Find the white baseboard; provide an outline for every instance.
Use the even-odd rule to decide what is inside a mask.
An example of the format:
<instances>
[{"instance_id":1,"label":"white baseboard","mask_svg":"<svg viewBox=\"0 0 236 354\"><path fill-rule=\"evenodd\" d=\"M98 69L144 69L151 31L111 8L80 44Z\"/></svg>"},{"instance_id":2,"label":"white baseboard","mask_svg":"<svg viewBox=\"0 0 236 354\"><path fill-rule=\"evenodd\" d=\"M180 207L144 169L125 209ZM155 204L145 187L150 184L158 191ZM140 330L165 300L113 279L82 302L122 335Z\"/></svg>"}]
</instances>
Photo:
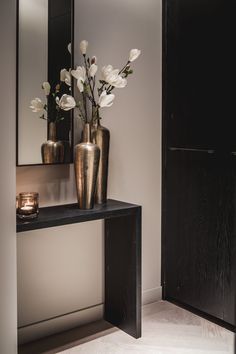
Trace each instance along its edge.
<instances>
[{"instance_id":1,"label":"white baseboard","mask_svg":"<svg viewBox=\"0 0 236 354\"><path fill-rule=\"evenodd\" d=\"M21 344L27 343L38 339L44 337L71 329L81 325L83 325L99 320L103 317L104 308L103 304L101 304L87 309L81 310L68 314L64 315L51 319L40 322L36 324L31 325L19 328L18 331L18 343Z\"/></svg>"},{"instance_id":2,"label":"white baseboard","mask_svg":"<svg viewBox=\"0 0 236 354\"><path fill-rule=\"evenodd\" d=\"M103 314L104 308L103 304L99 304L101 305L96 305L90 308L81 310L68 314L34 324L19 328L18 331L18 340L19 344L22 344L36 340L40 338L44 337L64 331L99 320L103 318ZM162 286L154 288L143 291L142 296L142 305L145 305L159 301L162 299Z\"/></svg>"},{"instance_id":3,"label":"white baseboard","mask_svg":"<svg viewBox=\"0 0 236 354\"><path fill-rule=\"evenodd\" d=\"M162 287L160 286L155 288L144 290L142 294L142 305L146 305L152 303L162 300Z\"/></svg>"}]
</instances>

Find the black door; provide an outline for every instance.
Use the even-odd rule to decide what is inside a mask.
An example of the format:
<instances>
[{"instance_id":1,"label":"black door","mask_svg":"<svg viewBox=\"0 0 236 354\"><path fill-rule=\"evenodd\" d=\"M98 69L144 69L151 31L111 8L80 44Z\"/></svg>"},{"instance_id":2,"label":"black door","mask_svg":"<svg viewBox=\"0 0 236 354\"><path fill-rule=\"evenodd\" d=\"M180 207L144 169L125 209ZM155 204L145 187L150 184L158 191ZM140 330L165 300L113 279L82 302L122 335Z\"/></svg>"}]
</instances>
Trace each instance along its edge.
<instances>
[{"instance_id":1,"label":"black door","mask_svg":"<svg viewBox=\"0 0 236 354\"><path fill-rule=\"evenodd\" d=\"M166 114L167 112L168 130L167 139L170 146L198 148L213 148L236 151L236 141L235 134L236 130L235 97L235 65L236 61L235 50L236 23L235 18L236 2L232 0L166 0L163 7L166 14L164 26L166 47L165 52L167 95Z\"/></svg>"},{"instance_id":2,"label":"black door","mask_svg":"<svg viewBox=\"0 0 236 354\"><path fill-rule=\"evenodd\" d=\"M188 305L231 324L235 325L235 277L235 243L236 239L235 228L235 201L236 170L233 166L234 160L229 156L218 156L214 153L176 150L168 152L166 181L167 187L166 211L165 274L165 295L167 299L175 300Z\"/></svg>"},{"instance_id":3,"label":"black door","mask_svg":"<svg viewBox=\"0 0 236 354\"><path fill-rule=\"evenodd\" d=\"M235 11L235 3L230 0L165 0L163 4L164 19L163 24L163 66L164 70L163 83L163 236L163 279L164 297L193 308L233 326L236 326L235 310L236 282L236 231L235 227L236 179L236 122L234 93L232 89L235 81L234 66L236 62L234 52L236 22L233 18Z\"/></svg>"}]
</instances>

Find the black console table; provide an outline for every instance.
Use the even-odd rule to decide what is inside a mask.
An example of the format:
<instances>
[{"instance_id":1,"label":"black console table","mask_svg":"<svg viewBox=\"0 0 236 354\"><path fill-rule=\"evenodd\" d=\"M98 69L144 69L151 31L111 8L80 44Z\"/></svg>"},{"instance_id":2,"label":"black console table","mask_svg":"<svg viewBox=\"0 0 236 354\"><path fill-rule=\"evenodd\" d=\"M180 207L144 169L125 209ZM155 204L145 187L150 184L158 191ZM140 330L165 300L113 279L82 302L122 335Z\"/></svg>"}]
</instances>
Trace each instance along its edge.
<instances>
[{"instance_id":1,"label":"black console table","mask_svg":"<svg viewBox=\"0 0 236 354\"><path fill-rule=\"evenodd\" d=\"M38 218L30 221L25 221L17 220L17 233L33 230L52 227L101 219L105 219L105 302L104 319L113 325L118 327L135 338L141 337L141 206L136 205L114 200L109 200L105 205L96 205L94 209L87 211L79 210L77 204L72 204L41 208Z\"/></svg>"}]
</instances>

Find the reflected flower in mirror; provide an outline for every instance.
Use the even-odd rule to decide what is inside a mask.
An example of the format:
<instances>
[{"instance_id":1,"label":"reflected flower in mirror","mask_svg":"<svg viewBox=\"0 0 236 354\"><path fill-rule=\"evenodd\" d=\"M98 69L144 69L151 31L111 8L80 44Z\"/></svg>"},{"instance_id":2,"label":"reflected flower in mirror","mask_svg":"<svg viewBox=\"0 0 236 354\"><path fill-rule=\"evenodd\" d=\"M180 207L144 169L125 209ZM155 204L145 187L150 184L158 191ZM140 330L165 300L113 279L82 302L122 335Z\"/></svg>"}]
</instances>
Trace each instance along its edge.
<instances>
[{"instance_id":1,"label":"reflected flower in mirror","mask_svg":"<svg viewBox=\"0 0 236 354\"><path fill-rule=\"evenodd\" d=\"M30 107L34 113L38 113L38 117L48 122L47 128L47 132L48 140L44 142L41 146L41 151L42 161L44 164L65 163L65 144L69 145L68 142L58 140L58 123L64 120L69 115L65 112L71 111L76 105L74 98L67 93L71 91L71 75L70 70L62 69L60 73L60 82L52 89L50 82L43 82L42 86L45 96L45 103L38 97L34 98L31 102Z\"/></svg>"},{"instance_id":2,"label":"reflected flower in mirror","mask_svg":"<svg viewBox=\"0 0 236 354\"><path fill-rule=\"evenodd\" d=\"M74 99L71 95L66 94L62 92L64 82L67 86L71 86L71 73L65 69L62 69L60 75L60 83L56 85L54 91L51 90L51 86L49 82L43 82L42 87L44 91L46 97L46 101L44 104L40 98L33 98L30 104L30 107L34 113L40 113L39 118L43 119L56 123L64 119L63 111L67 111L75 108L76 104L72 104L72 102L76 103ZM60 103L65 101L65 95L67 101L70 101L70 105L64 105ZM63 100L60 99L64 96Z\"/></svg>"}]
</instances>

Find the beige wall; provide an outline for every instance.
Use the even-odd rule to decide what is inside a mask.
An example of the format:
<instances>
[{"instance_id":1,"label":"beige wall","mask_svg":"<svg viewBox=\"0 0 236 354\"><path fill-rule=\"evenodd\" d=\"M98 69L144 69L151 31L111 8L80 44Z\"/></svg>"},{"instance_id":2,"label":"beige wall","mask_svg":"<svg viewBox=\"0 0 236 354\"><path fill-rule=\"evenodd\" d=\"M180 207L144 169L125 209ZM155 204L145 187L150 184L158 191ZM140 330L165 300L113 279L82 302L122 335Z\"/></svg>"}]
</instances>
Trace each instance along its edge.
<instances>
[{"instance_id":1,"label":"beige wall","mask_svg":"<svg viewBox=\"0 0 236 354\"><path fill-rule=\"evenodd\" d=\"M125 89L115 90L116 100L112 108L103 111L103 124L111 130L111 141L109 187L109 197L143 205L143 262L142 266L143 280L143 295L145 303L160 298L161 241L160 237L161 219L161 96L161 0L99 0L75 0L75 36L76 54L75 63L79 63L79 42L83 39L89 40L89 53L98 57L100 67L109 63L119 68L124 63L131 48L141 48L142 55L133 66L135 73L129 79L128 85ZM20 323L25 324L40 320L42 313L45 318L66 313L72 310L76 311L87 305L95 305L103 301L103 242L101 221L92 224L76 225L59 228L57 237L57 229L31 232L18 236L18 273L20 282L18 287ZM76 201L73 166L17 167L17 191L30 190L40 191L41 206ZM42 302L42 291L48 300L46 304ZM87 292L86 305L82 298ZM74 281L68 280L68 274ZM28 302L30 295L32 299Z\"/></svg>"},{"instance_id":2,"label":"beige wall","mask_svg":"<svg viewBox=\"0 0 236 354\"><path fill-rule=\"evenodd\" d=\"M15 64L16 52L15 29L15 0L9 0L1 3L0 37L1 49L0 61L1 73L0 98L1 115L0 144L0 177L0 193L1 197L0 208L0 354L16 354L17 350L17 335L16 328L17 324L16 295L16 244L15 221Z\"/></svg>"}]
</instances>

